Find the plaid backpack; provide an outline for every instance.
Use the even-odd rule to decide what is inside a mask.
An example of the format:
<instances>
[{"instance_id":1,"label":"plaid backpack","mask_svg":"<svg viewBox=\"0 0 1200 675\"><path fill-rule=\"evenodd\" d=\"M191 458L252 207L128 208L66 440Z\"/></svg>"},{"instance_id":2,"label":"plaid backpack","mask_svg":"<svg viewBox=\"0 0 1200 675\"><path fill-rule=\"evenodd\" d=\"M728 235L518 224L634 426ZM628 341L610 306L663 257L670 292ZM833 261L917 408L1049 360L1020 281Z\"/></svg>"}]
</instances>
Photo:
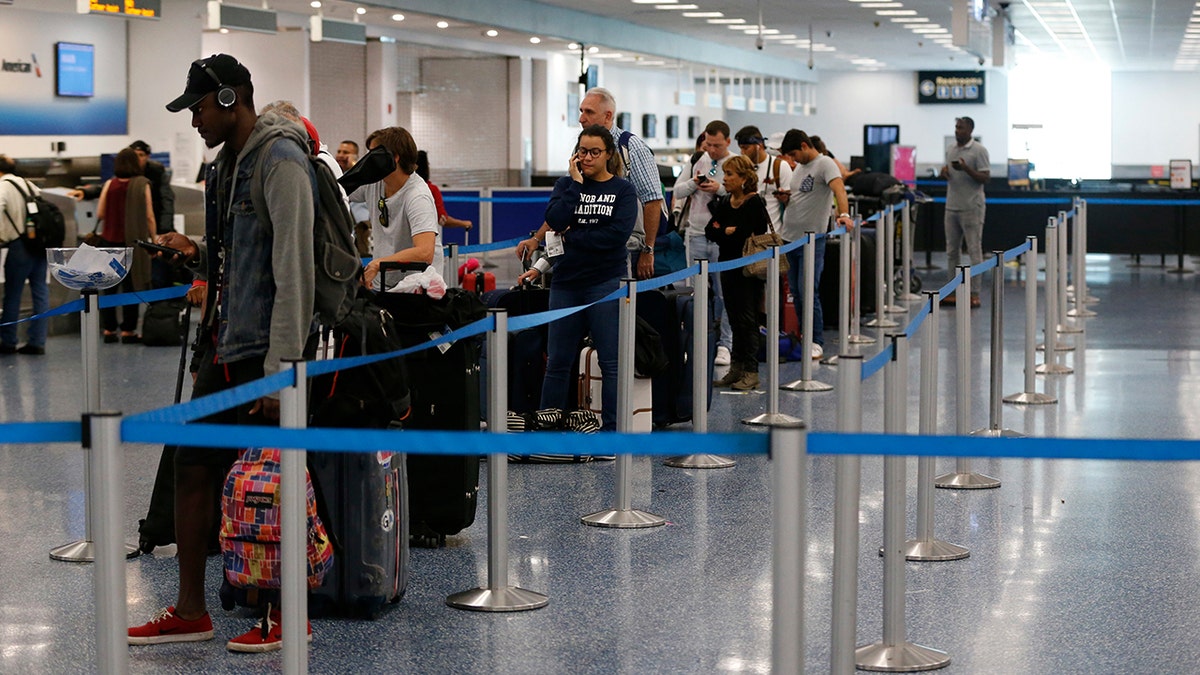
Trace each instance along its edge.
<instances>
[{"instance_id":1,"label":"plaid backpack","mask_svg":"<svg viewBox=\"0 0 1200 675\"><path fill-rule=\"evenodd\" d=\"M246 450L230 470L223 489L220 540L226 578L235 588L277 589L281 586L280 528L280 450L252 448ZM317 588L333 566L333 554L331 542L318 515L313 485L306 469L308 587Z\"/></svg>"}]
</instances>

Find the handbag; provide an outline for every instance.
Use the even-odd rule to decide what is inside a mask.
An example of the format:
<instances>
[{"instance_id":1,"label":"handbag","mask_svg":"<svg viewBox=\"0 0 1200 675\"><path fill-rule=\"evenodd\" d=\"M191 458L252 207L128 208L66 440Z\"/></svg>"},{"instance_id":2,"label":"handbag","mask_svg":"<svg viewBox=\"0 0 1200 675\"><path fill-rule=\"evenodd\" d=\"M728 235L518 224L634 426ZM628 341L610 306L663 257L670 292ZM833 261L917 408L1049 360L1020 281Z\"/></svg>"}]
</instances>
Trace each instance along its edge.
<instances>
[{"instance_id":1,"label":"handbag","mask_svg":"<svg viewBox=\"0 0 1200 675\"><path fill-rule=\"evenodd\" d=\"M782 246L784 243L781 237L777 234L769 217L766 213L765 206L760 197L759 201L767 218L768 232L760 235L751 235L745 242L743 248L743 258L769 249L774 246ZM748 264L742 268L744 276L766 280L769 260L761 260ZM779 256L779 273L782 277L789 271L789 264L786 256Z\"/></svg>"}]
</instances>

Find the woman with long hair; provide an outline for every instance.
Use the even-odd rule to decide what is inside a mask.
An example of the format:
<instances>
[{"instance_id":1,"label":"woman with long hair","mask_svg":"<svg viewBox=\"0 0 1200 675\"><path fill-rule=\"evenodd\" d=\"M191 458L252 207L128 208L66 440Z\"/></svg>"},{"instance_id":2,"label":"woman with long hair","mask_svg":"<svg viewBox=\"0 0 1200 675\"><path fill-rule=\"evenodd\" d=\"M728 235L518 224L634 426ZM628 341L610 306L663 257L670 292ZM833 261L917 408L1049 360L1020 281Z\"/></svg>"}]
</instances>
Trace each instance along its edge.
<instances>
[{"instance_id":1,"label":"woman with long hair","mask_svg":"<svg viewBox=\"0 0 1200 675\"><path fill-rule=\"evenodd\" d=\"M620 161L614 139L608 130L598 125L586 127L579 135L576 148L569 160L569 175L558 179L545 212L545 221L550 228L546 240L548 256L520 277L519 281L532 280L553 266L549 304L550 310L589 304L608 295L618 288L627 266L626 243L634 228L640 203L632 184L618 176ZM548 358L541 398L541 408L565 408L572 376L572 367L582 338L589 333L597 353L602 376L601 429L615 430L619 318L617 302L603 302L549 324L547 350Z\"/></svg>"},{"instance_id":2,"label":"woman with long hair","mask_svg":"<svg viewBox=\"0 0 1200 675\"><path fill-rule=\"evenodd\" d=\"M133 260L129 273L120 284L107 290L106 294L147 290L150 286L151 259L147 251L135 245L138 240L148 240L156 230L150 182L144 175L136 152L129 147L118 152L114 162L114 177L103 184L97 209L102 245L110 247L134 247ZM137 343L140 339L137 332L140 309L139 303L123 306L119 338L116 308L100 309L105 342Z\"/></svg>"},{"instance_id":3,"label":"woman with long hair","mask_svg":"<svg viewBox=\"0 0 1200 675\"><path fill-rule=\"evenodd\" d=\"M719 262L741 258L746 240L752 235L766 233L771 220L764 201L757 193L758 177L756 167L745 157L738 154L725 162L723 183L727 194L708 204L712 217L705 229L705 237L719 245ZM714 382L714 386L728 386L738 390L753 390L759 386L757 351L761 340L758 317L762 305L764 281L757 278L744 276L742 268L721 272L723 297L732 332L732 342L730 370L724 377Z\"/></svg>"}]
</instances>

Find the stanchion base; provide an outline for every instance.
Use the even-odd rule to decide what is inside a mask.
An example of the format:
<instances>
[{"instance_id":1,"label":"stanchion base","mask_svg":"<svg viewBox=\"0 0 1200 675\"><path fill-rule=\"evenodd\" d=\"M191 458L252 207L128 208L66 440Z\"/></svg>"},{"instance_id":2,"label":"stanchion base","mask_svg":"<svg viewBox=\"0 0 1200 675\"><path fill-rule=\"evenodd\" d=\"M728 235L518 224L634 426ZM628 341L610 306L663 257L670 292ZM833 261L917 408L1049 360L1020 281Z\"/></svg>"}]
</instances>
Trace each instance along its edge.
<instances>
[{"instance_id":1,"label":"stanchion base","mask_svg":"<svg viewBox=\"0 0 1200 675\"><path fill-rule=\"evenodd\" d=\"M587 526L628 529L655 527L665 525L666 520L659 516L635 509L625 510L612 509L595 513L581 517L581 522Z\"/></svg>"},{"instance_id":2,"label":"stanchion base","mask_svg":"<svg viewBox=\"0 0 1200 675\"><path fill-rule=\"evenodd\" d=\"M839 359L837 354L832 354L820 360L819 362L824 365L837 365Z\"/></svg>"},{"instance_id":3,"label":"stanchion base","mask_svg":"<svg viewBox=\"0 0 1200 675\"><path fill-rule=\"evenodd\" d=\"M790 391L797 391L818 392L829 391L834 388L832 385L815 380L807 380L799 379L780 386L780 389Z\"/></svg>"},{"instance_id":4,"label":"stanchion base","mask_svg":"<svg viewBox=\"0 0 1200 675\"><path fill-rule=\"evenodd\" d=\"M906 314L909 310L905 307L894 305L885 305L884 312L887 314Z\"/></svg>"},{"instance_id":5,"label":"stanchion base","mask_svg":"<svg viewBox=\"0 0 1200 675\"><path fill-rule=\"evenodd\" d=\"M1097 312L1086 309L1074 309L1068 310L1067 315L1070 317L1074 317L1089 318L1098 316Z\"/></svg>"},{"instance_id":6,"label":"stanchion base","mask_svg":"<svg viewBox=\"0 0 1200 675\"><path fill-rule=\"evenodd\" d=\"M81 540L50 549L49 556L52 560L71 562L95 562L94 541ZM142 553L138 547L126 544L126 559L132 559L137 557Z\"/></svg>"},{"instance_id":7,"label":"stanchion base","mask_svg":"<svg viewBox=\"0 0 1200 675\"><path fill-rule=\"evenodd\" d=\"M876 318L861 324L866 327L879 328L887 328L898 327L900 323L890 320L885 317L883 318Z\"/></svg>"},{"instance_id":8,"label":"stanchion base","mask_svg":"<svg viewBox=\"0 0 1200 675\"><path fill-rule=\"evenodd\" d=\"M970 554L966 547L936 539L928 540L910 540L905 542L906 561L948 561L968 558Z\"/></svg>"},{"instance_id":9,"label":"stanchion base","mask_svg":"<svg viewBox=\"0 0 1200 675\"><path fill-rule=\"evenodd\" d=\"M692 455L673 457L668 458L662 463L666 466L677 468L694 469L710 469L729 468L736 464L735 460L712 454L696 454Z\"/></svg>"},{"instance_id":10,"label":"stanchion base","mask_svg":"<svg viewBox=\"0 0 1200 675\"><path fill-rule=\"evenodd\" d=\"M793 427L798 427L804 425L803 420L783 413L763 413L758 415L740 420L742 424L756 426Z\"/></svg>"},{"instance_id":11,"label":"stanchion base","mask_svg":"<svg viewBox=\"0 0 1200 675\"><path fill-rule=\"evenodd\" d=\"M514 586L508 586L499 589L479 588L453 594L446 598L446 604L451 607L465 610L487 612L513 612L537 609L548 605L548 596Z\"/></svg>"},{"instance_id":12,"label":"stanchion base","mask_svg":"<svg viewBox=\"0 0 1200 675\"><path fill-rule=\"evenodd\" d=\"M1084 329L1079 326L1068 324L1060 324L1056 327L1058 334L1076 334L1083 333Z\"/></svg>"},{"instance_id":13,"label":"stanchion base","mask_svg":"<svg viewBox=\"0 0 1200 675\"><path fill-rule=\"evenodd\" d=\"M1058 341L1054 343L1054 351L1075 351L1075 346L1069 343ZM1045 343L1039 343L1034 349L1037 351L1045 352Z\"/></svg>"},{"instance_id":14,"label":"stanchion base","mask_svg":"<svg viewBox=\"0 0 1200 675\"><path fill-rule=\"evenodd\" d=\"M855 652L855 664L858 669L869 671L886 672L913 672L943 668L950 664L950 656L945 652L909 642L892 645L886 645L881 642L857 648Z\"/></svg>"},{"instance_id":15,"label":"stanchion base","mask_svg":"<svg viewBox=\"0 0 1200 675\"><path fill-rule=\"evenodd\" d=\"M996 428L992 427L973 431L968 435L978 437L1005 438L1024 438L1025 435L1012 429L1002 428Z\"/></svg>"},{"instance_id":16,"label":"stanchion base","mask_svg":"<svg viewBox=\"0 0 1200 675\"><path fill-rule=\"evenodd\" d=\"M1002 399L1004 403L1015 404L1033 405L1050 404L1056 404L1059 400L1052 395L1036 392L1021 392L1007 396Z\"/></svg>"},{"instance_id":17,"label":"stanchion base","mask_svg":"<svg viewBox=\"0 0 1200 675\"><path fill-rule=\"evenodd\" d=\"M955 473L951 472L934 478L934 487L946 489L991 489L998 488L1002 485L999 480L992 477L974 472L964 473Z\"/></svg>"},{"instance_id":18,"label":"stanchion base","mask_svg":"<svg viewBox=\"0 0 1200 675\"><path fill-rule=\"evenodd\" d=\"M1088 296L1084 298L1084 304L1096 304L1100 302L1099 298L1095 296L1088 295Z\"/></svg>"},{"instance_id":19,"label":"stanchion base","mask_svg":"<svg viewBox=\"0 0 1200 675\"><path fill-rule=\"evenodd\" d=\"M851 334L845 338L847 344L876 344L876 339L872 337L859 334Z\"/></svg>"},{"instance_id":20,"label":"stanchion base","mask_svg":"<svg viewBox=\"0 0 1200 675\"><path fill-rule=\"evenodd\" d=\"M1035 369L1035 373L1038 374L1065 375L1074 373L1072 367L1059 364L1050 364L1044 363L1036 366Z\"/></svg>"}]
</instances>

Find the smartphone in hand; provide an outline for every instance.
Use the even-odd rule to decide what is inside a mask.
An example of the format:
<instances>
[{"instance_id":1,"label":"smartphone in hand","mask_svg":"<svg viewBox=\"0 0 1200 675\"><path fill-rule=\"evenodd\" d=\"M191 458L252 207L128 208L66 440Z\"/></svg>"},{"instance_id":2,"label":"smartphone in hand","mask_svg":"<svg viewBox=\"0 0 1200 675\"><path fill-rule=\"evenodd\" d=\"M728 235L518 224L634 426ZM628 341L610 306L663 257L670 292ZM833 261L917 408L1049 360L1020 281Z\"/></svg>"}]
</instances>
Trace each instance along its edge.
<instances>
[{"instance_id":1,"label":"smartphone in hand","mask_svg":"<svg viewBox=\"0 0 1200 675\"><path fill-rule=\"evenodd\" d=\"M139 246L151 253L160 253L165 256L169 257L176 256L182 256L183 252L178 249L165 246L149 241L144 241L140 240L135 243Z\"/></svg>"},{"instance_id":2,"label":"smartphone in hand","mask_svg":"<svg viewBox=\"0 0 1200 675\"><path fill-rule=\"evenodd\" d=\"M709 179L706 175L700 174L702 175L697 176L696 179L697 184L703 185L703 184L707 183Z\"/></svg>"}]
</instances>

